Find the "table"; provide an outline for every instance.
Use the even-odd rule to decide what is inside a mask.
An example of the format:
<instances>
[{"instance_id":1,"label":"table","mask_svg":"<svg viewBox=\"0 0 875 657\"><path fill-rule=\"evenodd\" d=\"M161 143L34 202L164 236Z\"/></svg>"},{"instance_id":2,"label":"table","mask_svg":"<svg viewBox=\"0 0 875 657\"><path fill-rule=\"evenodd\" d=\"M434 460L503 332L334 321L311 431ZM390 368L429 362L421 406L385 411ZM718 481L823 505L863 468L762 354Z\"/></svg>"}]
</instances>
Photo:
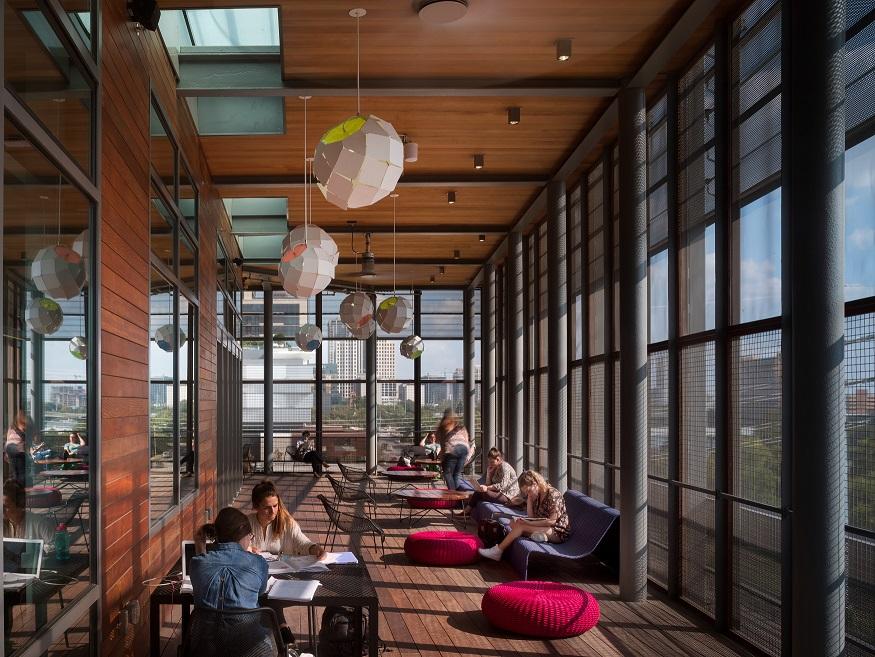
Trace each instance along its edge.
<instances>
[{"instance_id":1,"label":"table","mask_svg":"<svg viewBox=\"0 0 875 657\"><path fill-rule=\"evenodd\" d=\"M404 482L402 489L416 483L428 483L432 486L434 481L441 475L437 472L424 470L401 470L397 471L382 471L381 474L387 478L387 494L390 493L390 485L393 481L397 483Z\"/></svg>"},{"instance_id":2,"label":"table","mask_svg":"<svg viewBox=\"0 0 875 657\"><path fill-rule=\"evenodd\" d=\"M432 489L407 488L396 491L394 494L402 500L402 504L399 510L399 521L402 514L405 500L408 507L408 517L409 525L412 526L414 521L413 510L418 509L417 521L431 511L436 511L446 517L445 510L450 509L450 521L456 523L454 510L457 504L463 504L473 495L473 491L452 491L444 489ZM464 523L467 524L467 519L463 513Z\"/></svg>"},{"instance_id":3,"label":"table","mask_svg":"<svg viewBox=\"0 0 875 657\"><path fill-rule=\"evenodd\" d=\"M38 465L59 465L69 463L82 463L84 459L75 457L71 457L66 459L58 457L49 458L34 460L34 463Z\"/></svg>"},{"instance_id":4,"label":"table","mask_svg":"<svg viewBox=\"0 0 875 657\"><path fill-rule=\"evenodd\" d=\"M414 465L429 466L439 466L443 463L441 459L419 458L414 460Z\"/></svg>"},{"instance_id":5,"label":"table","mask_svg":"<svg viewBox=\"0 0 875 657\"><path fill-rule=\"evenodd\" d=\"M316 655L317 647L316 635L317 629L315 607L351 606L357 609L357 621L361 622L361 609L367 607L369 628L368 653L370 657L378 657L379 629L379 604L378 595L365 565L360 564L330 565L328 571L309 573L293 573L273 576L279 579L318 579L322 585L317 588L312 601L306 602L287 601L288 606L308 606L308 631L312 652ZM190 607L194 602L193 594L180 592L181 581L175 581L158 586L150 597L150 657L160 657L160 606L165 605L180 605L182 609L182 638L183 644L189 631ZM178 562L169 572L180 572L182 563Z\"/></svg>"}]
</instances>

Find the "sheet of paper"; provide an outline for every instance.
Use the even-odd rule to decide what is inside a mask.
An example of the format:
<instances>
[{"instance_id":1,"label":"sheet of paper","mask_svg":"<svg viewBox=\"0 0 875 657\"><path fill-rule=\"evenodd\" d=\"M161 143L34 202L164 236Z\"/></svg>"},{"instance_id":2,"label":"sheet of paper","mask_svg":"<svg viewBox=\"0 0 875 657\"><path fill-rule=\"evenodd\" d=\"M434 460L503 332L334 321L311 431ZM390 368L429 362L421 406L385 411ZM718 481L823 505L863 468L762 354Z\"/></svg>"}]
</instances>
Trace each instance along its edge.
<instances>
[{"instance_id":1,"label":"sheet of paper","mask_svg":"<svg viewBox=\"0 0 875 657\"><path fill-rule=\"evenodd\" d=\"M277 561L278 557L272 553L268 552L260 552L259 555L267 561L270 562Z\"/></svg>"},{"instance_id":2,"label":"sheet of paper","mask_svg":"<svg viewBox=\"0 0 875 657\"><path fill-rule=\"evenodd\" d=\"M334 564L357 564L358 560L353 552L328 552L326 558L322 563L329 565Z\"/></svg>"},{"instance_id":3,"label":"sheet of paper","mask_svg":"<svg viewBox=\"0 0 875 657\"><path fill-rule=\"evenodd\" d=\"M268 581L268 598L275 599L306 602L312 600L316 590L321 583L315 580L278 580L272 577Z\"/></svg>"}]
</instances>

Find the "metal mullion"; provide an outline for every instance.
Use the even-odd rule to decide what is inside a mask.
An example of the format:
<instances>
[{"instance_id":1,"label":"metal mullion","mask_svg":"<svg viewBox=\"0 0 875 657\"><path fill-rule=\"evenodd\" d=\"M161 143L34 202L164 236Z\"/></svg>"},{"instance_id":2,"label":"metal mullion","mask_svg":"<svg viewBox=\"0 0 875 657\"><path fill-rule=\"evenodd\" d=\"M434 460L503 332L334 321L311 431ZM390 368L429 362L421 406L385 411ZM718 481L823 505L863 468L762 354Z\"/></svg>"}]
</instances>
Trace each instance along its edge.
<instances>
[{"instance_id":1,"label":"metal mullion","mask_svg":"<svg viewBox=\"0 0 875 657\"><path fill-rule=\"evenodd\" d=\"M97 83L100 77L100 73L93 53L82 40L68 15L58 0L37 0L37 6L40 8L64 46L67 54L72 54L92 79L92 82ZM92 41L97 30L92 26Z\"/></svg>"},{"instance_id":2,"label":"metal mullion","mask_svg":"<svg viewBox=\"0 0 875 657\"><path fill-rule=\"evenodd\" d=\"M769 318L738 324L729 324L727 328L729 337L733 338L781 329L781 316L775 316Z\"/></svg>"},{"instance_id":3,"label":"metal mullion","mask_svg":"<svg viewBox=\"0 0 875 657\"><path fill-rule=\"evenodd\" d=\"M413 361L414 371L414 430L417 437L422 436L422 413L421 409L422 395L421 360L418 358ZM413 333L421 337L421 309L422 303L421 290L416 290L413 295L414 316L413 321Z\"/></svg>"},{"instance_id":4,"label":"metal mullion","mask_svg":"<svg viewBox=\"0 0 875 657\"><path fill-rule=\"evenodd\" d=\"M781 94L782 87L779 83L775 88L771 90L742 113L732 118L731 123L731 128L737 128L777 97ZM777 52L776 57L780 54ZM779 132L777 136L781 136Z\"/></svg>"},{"instance_id":5,"label":"metal mullion","mask_svg":"<svg viewBox=\"0 0 875 657\"><path fill-rule=\"evenodd\" d=\"M685 169L694 161L701 156L704 156L714 145L715 141L714 137L705 142L690 153L682 160L678 164L678 169ZM711 213L707 213L702 216L707 216ZM688 197L683 200L688 200Z\"/></svg>"},{"instance_id":6,"label":"metal mullion","mask_svg":"<svg viewBox=\"0 0 875 657\"><path fill-rule=\"evenodd\" d=\"M173 401L174 405L173 416L173 441L172 445L173 461L173 505L178 506L180 502L180 485L178 464L179 460L179 440L180 436L179 419L179 403L180 395L179 391L180 381L179 354L179 341L175 339L174 344L173 375ZM179 292L176 288L173 295L173 323L175 336L179 335L180 326L179 303Z\"/></svg>"},{"instance_id":7,"label":"metal mullion","mask_svg":"<svg viewBox=\"0 0 875 657\"><path fill-rule=\"evenodd\" d=\"M667 354L668 364L668 445L667 482L680 478L680 435L681 431L679 357L680 349L679 254L678 170L678 79L673 76L669 80L666 98L667 144L668 213L667 232L668 324ZM668 548L667 557L666 590L671 597L678 598L680 593L680 573L679 566L681 558L680 497L676 488L667 484L666 515Z\"/></svg>"},{"instance_id":8,"label":"metal mullion","mask_svg":"<svg viewBox=\"0 0 875 657\"><path fill-rule=\"evenodd\" d=\"M580 206L581 212L580 225L581 245L579 254L580 260L582 304L581 313L581 357L580 361L581 369L581 437L581 489L584 493L589 491L589 468L582 459L589 454L589 395L590 391L589 380L590 367L589 362L589 348L590 336L589 327L590 307L589 244L591 237L589 233L590 216L588 207L590 190L587 177L585 175L580 185Z\"/></svg>"},{"instance_id":9,"label":"metal mullion","mask_svg":"<svg viewBox=\"0 0 875 657\"><path fill-rule=\"evenodd\" d=\"M758 19L756 23L752 26L741 36L733 36L730 40L729 44L732 49L743 46L747 42L762 31L763 26L767 24L772 18L780 12L781 8L782 2L778 1L764 14ZM735 17L727 23L727 28L739 18L746 10L748 5L744 5L736 13Z\"/></svg>"},{"instance_id":10,"label":"metal mullion","mask_svg":"<svg viewBox=\"0 0 875 657\"><path fill-rule=\"evenodd\" d=\"M740 208L776 190L781 188L782 185L780 172L755 185L749 189L743 194L732 200L731 206L733 211L734 216ZM732 171L734 172L739 167L733 164Z\"/></svg>"},{"instance_id":11,"label":"metal mullion","mask_svg":"<svg viewBox=\"0 0 875 657\"><path fill-rule=\"evenodd\" d=\"M725 492L717 492L718 497L722 498L730 502L752 507L784 516L787 512L786 510L776 506L741 497Z\"/></svg>"},{"instance_id":12,"label":"metal mullion","mask_svg":"<svg viewBox=\"0 0 875 657\"><path fill-rule=\"evenodd\" d=\"M604 263L603 278L605 282L604 307L604 342L605 364L603 404L604 422L603 442L606 466L605 471L604 502L610 506L614 504L614 472L606 465L613 462L614 455L614 302L613 231L614 227L613 204L613 147L607 147L603 154L603 174L602 178L603 192L603 225Z\"/></svg>"}]
</instances>

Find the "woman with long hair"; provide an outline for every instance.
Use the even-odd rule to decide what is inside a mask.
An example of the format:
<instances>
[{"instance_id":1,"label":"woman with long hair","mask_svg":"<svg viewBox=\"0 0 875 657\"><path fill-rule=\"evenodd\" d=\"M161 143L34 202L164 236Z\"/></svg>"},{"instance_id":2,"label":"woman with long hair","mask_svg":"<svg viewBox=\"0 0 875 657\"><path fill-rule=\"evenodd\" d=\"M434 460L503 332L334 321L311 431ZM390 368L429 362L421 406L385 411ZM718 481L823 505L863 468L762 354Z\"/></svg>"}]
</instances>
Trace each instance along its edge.
<instances>
[{"instance_id":1,"label":"woman with long hair","mask_svg":"<svg viewBox=\"0 0 875 657\"><path fill-rule=\"evenodd\" d=\"M499 544L490 548L480 548L479 551L482 556L498 561L504 552L519 536L528 536L535 541L544 542L563 543L570 535L569 519L562 494L555 488L549 485L537 471L527 470L521 474L518 481L520 494L513 502L525 502L527 506L527 518L517 518L512 521L509 533Z\"/></svg>"},{"instance_id":2,"label":"woman with long hair","mask_svg":"<svg viewBox=\"0 0 875 657\"><path fill-rule=\"evenodd\" d=\"M24 410L20 408L15 414L7 432L4 448L6 458L10 466L10 476L23 486L28 487L30 483L30 476L27 460L28 453L26 445L31 432L31 423Z\"/></svg>"},{"instance_id":3,"label":"woman with long hair","mask_svg":"<svg viewBox=\"0 0 875 657\"><path fill-rule=\"evenodd\" d=\"M492 447L487 454L487 471L483 485L479 485L466 505L472 510L481 501L494 502L505 505L512 505L515 498L518 498L520 492L516 473L513 467L503 459L503 454L497 447Z\"/></svg>"},{"instance_id":4,"label":"woman with long hair","mask_svg":"<svg viewBox=\"0 0 875 657\"><path fill-rule=\"evenodd\" d=\"M278 555L282 554L294 556L312 555L322 560L327 555L323 547L307 537L282 502L274 484L269 480L264 480L254 486L251 496L254 512L248 515L254 538L252 544L254 551L267 552Z\"/></svg>"},{"instance_id":5,"label":"woman with long hair","mask_svg":"<svg viewBox=\"0 0 875 657\"><path fill-rule=\"evenodd\" d=\"M444 479L449 490L458 490L460 478L470 452L470 443L468 434L464 426L459 424L451 408L446 408L442 418L435 431L435 435L443 444L443 458L442 467Z\"/></svg>"},{"instance_id":6,"label":"woman with long hair","mask_svg":"<svg viewBox=\"0 0 875 657\"><path fill-rule=\"evenodd\" d=\"M195 536L198 555L191 560L191 582L196 606L211 609L250 609L259 607L259 597L266 589L268 578L268 566L266 560L251 552L252 532L248 517L238 509L227 507L220 510L214 522L202 526ZM206 542L212 542L211 549L206 551Z\"/></svg>"}]
</instances>

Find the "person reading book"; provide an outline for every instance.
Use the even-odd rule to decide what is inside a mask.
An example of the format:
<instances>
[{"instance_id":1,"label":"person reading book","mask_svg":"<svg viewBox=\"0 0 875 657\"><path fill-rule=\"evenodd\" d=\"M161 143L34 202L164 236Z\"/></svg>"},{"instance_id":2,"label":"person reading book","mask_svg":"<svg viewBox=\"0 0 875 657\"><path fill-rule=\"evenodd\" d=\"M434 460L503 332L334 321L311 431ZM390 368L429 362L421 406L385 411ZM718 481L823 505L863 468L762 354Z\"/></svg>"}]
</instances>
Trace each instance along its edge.
<instances>
[{"instance_id":1,"label":"person reading book","mask_svg":"<svg viewBox=\"0 0 875 657\"><path fill-rule=\"evenodd\" d=\"M520 497L515 502L524 499L527 506L527 518L515 518L511 523L509 533L500 543L490 548L479 548L479 553L484 557L498 561L505 550L520 536L528 536L533 540L544 542L563 543L570 535L570 524L563 497L559 491L548 484L538 472L528 469L519 476Z\"/></svg>"},{"instance_id":2,"label":"person reading book","mask_svg":"<svg viewBox=\"0 0 875 657\"><path fill-rule=\"evenodd\" d=\"M476 490L469 500L466 511L470 511L481 501L495 502L504 505L512 505L514 498L518 498L520 492L517 475L513 467L503 459L503 454L499 449L492 447L487 454L487 470L484 483L475 486ZM525 501L521 498L516 500L521 506Z\"/></svg>"}]
</instances>

